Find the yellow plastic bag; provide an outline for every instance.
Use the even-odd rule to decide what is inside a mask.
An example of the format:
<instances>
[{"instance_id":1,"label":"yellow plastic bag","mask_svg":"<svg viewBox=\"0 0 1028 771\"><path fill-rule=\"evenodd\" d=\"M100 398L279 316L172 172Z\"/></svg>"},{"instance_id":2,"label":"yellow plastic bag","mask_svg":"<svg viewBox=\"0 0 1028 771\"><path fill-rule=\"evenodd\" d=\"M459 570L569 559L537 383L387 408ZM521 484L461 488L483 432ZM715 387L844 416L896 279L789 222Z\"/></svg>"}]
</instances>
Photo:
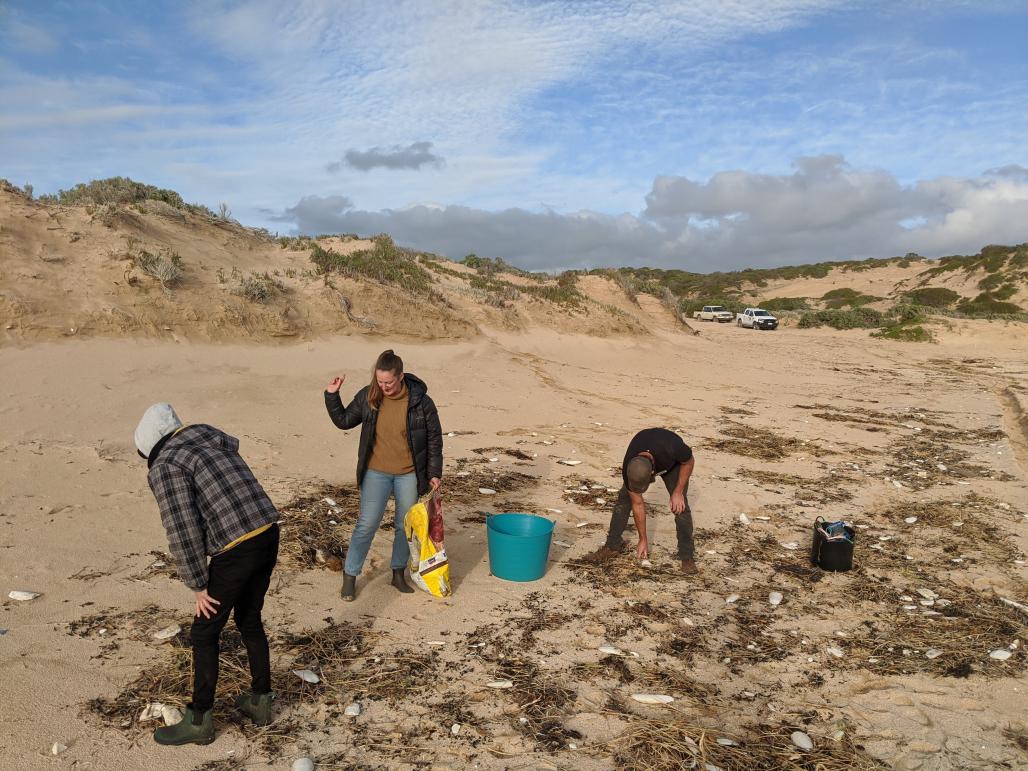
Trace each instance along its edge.
<instances>
[{"instance_id":1,"label":"yellow plastic bag","mask_svg":"<svg viewBox=\"0 0 1028 771\"><path fill-rule=\"evenodd\" d=\"M418 587L436 597L448 597L451 593L448 562L443 543L436 544L429 535L429 523L430 519L428 503L433 494L430 493L415 504L406 514L404 520L404 531L409 547L410 555L409 562L411 578Z\"/></svg>"}]
</instances>

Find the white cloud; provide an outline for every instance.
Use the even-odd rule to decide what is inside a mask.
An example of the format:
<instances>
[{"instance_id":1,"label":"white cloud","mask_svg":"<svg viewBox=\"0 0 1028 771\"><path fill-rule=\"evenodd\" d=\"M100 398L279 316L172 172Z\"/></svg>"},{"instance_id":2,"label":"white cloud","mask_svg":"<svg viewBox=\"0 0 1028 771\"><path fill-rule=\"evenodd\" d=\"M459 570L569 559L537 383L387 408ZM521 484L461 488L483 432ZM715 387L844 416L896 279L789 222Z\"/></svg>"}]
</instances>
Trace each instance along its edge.
<instances>
[{"instance_id":1,"label":"white cloud","mask_svg":"<svg viewBox=\"0 0 1028 771\"><path fill-rule=\"evenodd\" d=\"M565 214L511 209L489 211L460 206L414 206L400 210L360 211L347 196L306 196L278 217L306 233L353 232L364 234L387 232L402 243L455 257L470 253L498 256L529 269L581 268L608 265L645 265L707 271L841 259L894 256L913 251L928 256L956 253L974 253L987 243L1018 243L1028 240L1028 182L990 177L972 179L938 178L903 186L888 172L851 169L840 156L798 158L792 175L767 175L736 171L719 173L702 183L682 177L657 177L641 215L610 215L585 211Z\"/></svg>"}]
</instances>

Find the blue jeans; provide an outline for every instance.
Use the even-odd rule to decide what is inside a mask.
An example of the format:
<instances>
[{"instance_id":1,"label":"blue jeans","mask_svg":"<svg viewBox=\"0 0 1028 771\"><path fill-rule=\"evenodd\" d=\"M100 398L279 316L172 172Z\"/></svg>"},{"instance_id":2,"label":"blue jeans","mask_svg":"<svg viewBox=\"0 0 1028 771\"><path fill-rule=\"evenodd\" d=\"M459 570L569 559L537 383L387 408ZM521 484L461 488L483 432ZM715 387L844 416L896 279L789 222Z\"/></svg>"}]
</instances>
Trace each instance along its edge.
<instances>
[{"instance_id":1,"label":"blue jeans","mask_svg":"<svg viewBox=\"0 0 1028 771\"><path fill-rule=\"evenodd\" d=\"M401 569L407 566L409 559L409 548L405 537L403 524L406 512L418 502L417 478L415 473L392 475L368 469L361 484L360 511L346 554L344 569L346 574L357 577L362 569L374 536L381 523L389 497L393 495L396 503L395 526L391 563L392 569Z\"/></svg>"}]
</instances>

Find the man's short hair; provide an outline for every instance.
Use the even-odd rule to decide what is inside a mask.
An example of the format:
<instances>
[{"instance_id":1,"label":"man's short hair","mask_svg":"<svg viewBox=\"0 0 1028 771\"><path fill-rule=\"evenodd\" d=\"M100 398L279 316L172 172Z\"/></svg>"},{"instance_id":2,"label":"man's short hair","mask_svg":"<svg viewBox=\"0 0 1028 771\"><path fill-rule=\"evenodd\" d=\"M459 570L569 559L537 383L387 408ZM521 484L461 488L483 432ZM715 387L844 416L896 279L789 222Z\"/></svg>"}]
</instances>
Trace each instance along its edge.
<instances>
[{"instance_id":1,"label":"man's short hair","mask_svg":"<svg viewBox=\"0 0 1028 771\"><path fill-rule=\"evenodd\" d=\"M640 494L646 492L653 480L653 463L649 458L640 455L630 460L626 467L625 472L628 490L633 493Z\"/></svg>"}]
</instances>

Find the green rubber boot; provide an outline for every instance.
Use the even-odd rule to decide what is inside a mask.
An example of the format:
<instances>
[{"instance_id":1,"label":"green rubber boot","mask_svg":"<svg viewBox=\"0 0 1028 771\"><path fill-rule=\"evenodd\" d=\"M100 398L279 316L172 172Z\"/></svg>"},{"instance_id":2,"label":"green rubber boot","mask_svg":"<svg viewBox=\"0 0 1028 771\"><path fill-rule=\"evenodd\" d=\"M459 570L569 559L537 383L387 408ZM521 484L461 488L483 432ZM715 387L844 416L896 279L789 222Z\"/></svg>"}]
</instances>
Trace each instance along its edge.
<instances>
[{"instance_id":1,"label":"green rubber boot","mask_svg":"<svg viewBox=\"0 0 1028 771\"><path fill-rule=\"evenodd\" d=\"M172 726L164 726L156 729L153 736L157 743L163 745L182 745L191 743L204 745L212 743L215 739L215 732L213 724L213 710L208 710L201 715L197 715L190 704L186 709L182 721Z\"/></svg>"},{"instance_id":2,"label":"green rubber boot","mask_svg":"<svg viewBox=\"0 0 1028 771\"><path fill-rule=\"evenodd\" d=\"M274 697L273 693L260 694L240 693L235 698L235 705L241 712L251 718L254 724L260 726L269 725L272 721L272 708Z\"/></svg>"}]
</instances>

